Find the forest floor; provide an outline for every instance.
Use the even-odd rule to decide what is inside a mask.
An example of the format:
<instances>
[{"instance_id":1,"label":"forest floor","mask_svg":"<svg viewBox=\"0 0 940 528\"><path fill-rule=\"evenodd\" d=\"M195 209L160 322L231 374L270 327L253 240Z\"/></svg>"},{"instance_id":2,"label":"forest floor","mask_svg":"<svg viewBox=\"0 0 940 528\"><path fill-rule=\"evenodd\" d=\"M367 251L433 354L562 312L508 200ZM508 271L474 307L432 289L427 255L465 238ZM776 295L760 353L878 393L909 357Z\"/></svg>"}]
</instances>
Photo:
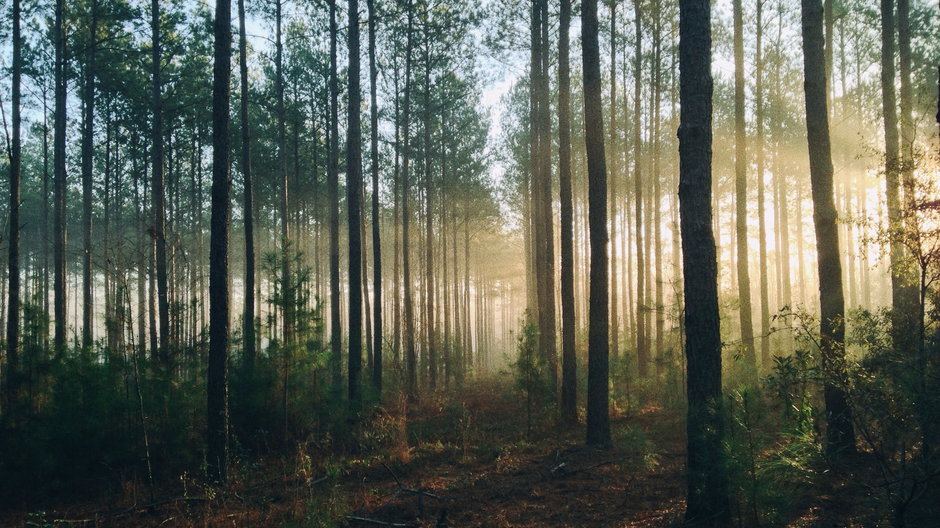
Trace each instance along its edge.
<instances>
[{"instance_id":1,"label":"forest floor","mask_svg":"<svg viewBox=\"0 0 940 528\"><path fill-rule=\"evenodd\" d=\"M679 413L652 406L627 412L613 409L613 447L603 450L583 446L583 429L547 425L528 430L524 399L507 389L508 379L470 383L454 397L427 397L406 410L403 400L378 412L359 442L361 454L324 454L327 450L311 444L286 457L240 465L225 491L204 486L184 476L159 488L153 502L139 484L131 484L101 500L62 505L39 512L0 515L0 526L81 527L265 527L269 526L308 527L346 525L354 528L384 526L501 528L523 526L593 527L678 527L684 508L684 423ZM872 526L852 501L862 493L847 480L822 489L799 491L782 520L785 526ZM754 525L737 511L735 526Z\"/></svg>"}]
</instances>

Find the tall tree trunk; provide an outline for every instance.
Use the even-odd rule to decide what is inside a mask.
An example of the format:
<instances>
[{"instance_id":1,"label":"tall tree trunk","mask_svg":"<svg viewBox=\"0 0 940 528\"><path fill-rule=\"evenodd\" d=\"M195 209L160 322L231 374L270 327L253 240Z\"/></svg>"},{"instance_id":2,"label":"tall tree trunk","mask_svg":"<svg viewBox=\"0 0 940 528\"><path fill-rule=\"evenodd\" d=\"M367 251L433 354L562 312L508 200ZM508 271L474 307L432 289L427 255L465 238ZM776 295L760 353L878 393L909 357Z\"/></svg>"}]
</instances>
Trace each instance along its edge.
<instances>
[{"instance_id":1,"label":"tall tree trunk","mask_svg":"<svg viewBox=\"0 0 940 528\"><path fill-rule=\"evenodd\" d=\"M589 298L587 430L587 443L593 445L610 445L609 407L608 264L607 245L608 241L607 224L607 174L604 149L604 133L601 94L600 56L598 38L597 0L585 0L582 5L582 19L581 23L585 129L588 169L590 244L591 250Z\"/></svg>"},{"instance_id":2,"label":"tall tree trunk","mask_svg":"<svg viewBox=\"0 0 940 528\"><path fill-rule=\"evenodd\" d=\"M42 127L43 137L42 141L43 159L42 188L42 246L42 298L41 305L43 313L49 314L49 294L50 276L49 258L52 253L50 245L53 237L50 236L49 225L50 197L49 188L50 182L49 161L50 157L49 146L49 108L47 99L48 91L44 85L42 92L43 100L43 122ZM44 346L48 346L49 334L47 326L42 333L42 342Z\"/></svg>"},{"instance_id":3,"label":"tall tree trunk","mask_svg":"<svg viewBox=\"0 0 940 528\"><path fill-rule=\"evenodd\" d=\"M394 79L395 91L394 95L395 133L394 140L393 223L394 230L393 251L393 302L394 306L393 315L393 359L396 365L400 364L401 357L402 327L402 304L401 299L402 293L400 268L401 260L401 246L400 242L401 230L401 149L401 97L399 88L400 76L399 64L395 60Z\"/></svg>"},{"instance_id":4,"label":"tall tree trunk","mask_svg":"<svg viewBox=\"0 0 940 528\"><path fill-rule=\"evenodd\" d=\"M328 170L329 218L329 243L330 303L331 376L334 391L339 392L342 384L342 338L339 272L339 204L338 169L339 150L338 137L338 100L337 43L338 33L336 15L336 0L329 0L330 24L330 73L329 77L330 109L329 159Z\"/></svg>"},{"instance_id":5,"label":"tall tree trunk","mask_svg":"<svg viewBox=\"0 0 940 528\"><path fill-rule=\"evenodd\" d=\"M894 36L895 26L894 1L882 0L881 5L882 40L881 77L885 146L886 202L888 213L890 266L892 298L892 336L895 348L901 351L911 351L914 345L912 338L914 331L912 312L914 308L911 282L903 273L904 249L899 236L903 228L902 223L901 183L902 161L899 145L897 102L895 88L895 43Z\"/></svg>"},{"instance_id":6,"label":"tall tree trunk","mask_svg":"<svg viewBox=\"0 0 940 528\"><path fill-rule=\"evenodd\" d=\"M765 369L770 369L770 326L768 280L768 265L766 233L765 187L764 122L763 67L763 25L762 12L764 0L757 0L756 7L755 105L757 185L758 215L760 277L760 300L761 338L760 343L761 359L760 364Z\"/></svg>"},{"instance_id":7,"label":"tall tree trunk","mask_svg":"<svg viewBox=\"0 0 940 528\"><path fill-rule=\"evenodd\" d=\"M617 181L619 177L619 151L617 123L617 67L616 43L617 35L616 0L608 0L610 13L610 111L609 138L607 146L608 154L604 157L608 164L609 202L609 210L610 284L610 333L611 347L610 354L616 359L619 355L619 315L617 262L618 258L616 241L617 237L617 207L619 198L617 190Z\"/></svg>"},{"instance_id":8,"label":"tall tree trunk","mask_svg":"<svg viewBox=\"0 0 940 528\"><path fill-rule=\"evenodd\" d=\"M424 155L425 228L425 272L427 336L427 356L429 372L429 385L432 390L437 388L438 361L437 330L435 315L435 279L433 271L434 256L433 247L433 188L431 164L431 128L432 124L431 113L431 70L430 45L429 34L426 29L424 47L425 76L424 83L424 108L423 117Z\"/></svg>"},{"instance_id":9,"label":"tall tree trunk","mask_svg":"<svg viewBox=\"0 0 940 528\"><path fill-rule=\"evenodd\" d=\"M159 358L168 369L171 365L170 348L170 331L166 231L166 199L164 175L164 159L161 70L162 53L160 10L159 0L151 0L152 60L152 147L152 183L153 235L155 242L155 257L157 300L159 320Z\"/></svg>"},{"instance_id":10,"label":"tall tree trunk","mask_svg":"<svg viewBox=\"0 0 940 528\"><path fill-rule=\"evenodd\" d=\"M791 276L791 267L789 207L788 189L784 182L780 164L780 146L782 142L782 129L779 118L771 122L771 129L774 134L776 148L773 155L773 178L777 199L775 203L775 211L779 211L779 245L777 249L780 255L781 269L782 300L781 305L788 306L793 303ZM778 53L778 57L774 62L772 99L779 97L782 83L782 59ZM775 39L775 50L781 50L783 45L782 35L783 27L783 16L777 16L777 33ZM798 267L802 271L802 264ZM802 279L800 283L802 289ZM801 243L798 249L802 247Z\"/></svg>"},{"instance_id":11,"label":"tall tree trunk","mask_svg":"<svg viewBox=\"0 0 940 528\"><path fill-rule=\"evenodd\" d=\"M362 218L361 214L362 178L361 129L360 112L361 99L360 82L360 41L358 0L348 0L348 110L346 167L347 171L346 192L348 220L348 245L349 315L348 319L349 329L348 390L351 416L358 412L361 400L362 338L363 296L362 283Z\"/></svg>"},{"instance_id":12,"label":"tall tree trunk","mask_svg":"<svg viewBox=\"0 0 940 528\"><path fill-rule=\"evenodd\" d=\"M733 5L734 60L735 66L734 82L735 148L735 185L737 264L737 282L740 305L740 319L742 343L744 347L744 356L747 379L754 380L756 375L756 361L753 331L749 272L747 216L747 162L745 131L745 109L743 19L742 0L734 0Z\"/></svg>"},{"instance_id":13,"label":"tall tree trunk","mask_svg":"<svg viewBox=\"0 0 940 528\"><path fill-rule=\"evenodd\" d=\"M294 336L294 311L295 286L292 282L290 267L291 258L289 219L289 189L286 147L286 118L284 104L284 90L282 24L282 0L275 0L275 90L277 122L277 160L279 180L280 233L282 254L281 269L281 290L283 305L283 334L282 338L285 344L292 344Z\"/></svg>"},{"instance_id":14,"label":"tall tree trunk","mask_svg":"<svg viewBox=\"0 0 940 528\"><path fill-rule=\"evenodd\" d=\"M375 389L381 396L382 382L382 367L383 324L381 236L380 231L379 165L378 134L377 84L378 72L376 62L376 17L375 0L367 0L369 18L368 22L370 93L370 153L372 184L372 200L371 204L372 216L373 272L373 359L372 382Z\"/></svg>"},{"instance_id":15,"label":"tall tree trunk","mask_svg":"<svg viewBox=\"0 0 940 528\"><path fill-rule=\"evenodd\" d=\"M227 385L230 319L229 272L229 228L231 211L230 101L231 56L232 52L231 0L217 0L214 27L213 106L212 122L213 162L213 180L211 198L211 235L209 260L210 270L209 343L207 379L207 468L210 481L222 483L226 480L228 455L228 400ZM243 0L239 0L241 17L243 13ZM243 127L243 138L247 134Z\"/></svg>"},{"instance_id":16,"label":"tall tree trunk","mask_svg":"<svg viewBox=\"0 0 940 528\"><path fill-rule=\"evenodd\" d=\"M657 376L661 375L664 367L663 359L665 318L663 295L662 208L660 141L661 135L661 104L662 92L661 79L662 31L661 0L655 0L653 7L653 64L652 105L654 109L652 113L652 170L653 184L652 203L653 207L652 216L655 266L654 273L655 356Z\"/></svg>"},{"instance_id":17,"label":"tall tree trunk","mask_svg":"<svg viewBox=\"0 0 940 528\"><path fill-rule=\"evenodd\" d=\"M540 308L539 312L540 344L548 366L549 383L554 395L558 385L558 370L555 298L556 294L555 281L554 221L552 193L552 163L551 148L552 144L549 76L550 48L549 43L548 0L540 0L540 24L541 28L540 57L542 62L539 80L539 128L540 132L539 155L541 188L540 197L541 203L539 208L541 216L539 222L543 227L542 240L539 252L540 258L539 290Z\"/></svg>"},{"instance_id":18,"label":"tall tree trunk","mask_svg":"<svg viewBox=\"0 0 940 528\"><path fill-rule=\"evenodd\" d=\"M409 205L411 195L409 167L411 155L410 150L411 75L412 69L413 26L413 1L407 0L407 18L406 55L403 119L402 131L403 139L401 180L402 179L402 263L403 277L404 341L406 368L405 386L408 397L413 400L417 397L417 366L416 347L414 335L415 329L412 284L411 280L410 229L411 214Z\"/></svg>"},{"instance_id":19,"label":"tall tree trunk","mask_svg":"<svg viewBox=\"0 0 940 528\"><path fill-rule=\"evenodd\" d=\"M54 338L54 346L56 355L64 354L66 346L67 315L65 246L66 242L66 196L67 192L66 175L66 91L67 87L66 70L66 46L64 30L64 0L56 0L55 9L55 63L54 170L54 237L54 317L55 321Z\"/></svg>"},{"instance_id":20,"label":"tall tree trunk","mask_svg":"<svg viewBox=\"0 0 940 528\"><path fill-rule=\"evenodd\" d=\"M82 298L83 302L82 321L82 349L89 351L93 342L93 306L92 233L94 132L95 93L98 9L98 0L92 0L90 4L90 16L89 35L84 76L81 171L83 214L82 218L83 232L83 269Z\"/></svg>"},{"instance_id":21,"label":"tall tree trunk","mask_svg":"<svg viewBox=\"0 0 940 528\"><path fill-rule=\"evenodd\" d=\"M563 418L569 424L577 424L577 379L575 337L576 327L574 294L573 231L573 209L571 163L570 110L569 34L571 11L571 0L561 0L559 19L558 70L558 109L560 209L561 289L562 357L561 409Z\"/></svg>"},{"instance_id":22,"label":"tall tree trunk","mask_svg":"<svg viewBox=\"0 0 940 528\"><path fill-rule=\"evenodd\" d=\"M686 518L688 524L703 526L720 525L730 520L729 495L723 441L721 374L721 342L719 324L716 251L712 228L711 196L712 192L712 101L710 0L681 0L679 17L680 99L679 153L680 165L679 197L684 276L688 411L687 418L687 480L688 484Z\"/></svg>"},{"instance_id":23,"label":"tall tree trunk","mask_svg":"<svg viewBox=\"0 0 940 528\"><path fill-rule=\"evenodd\" d=\"M6 345L7 359L5 387L6 391L7 411L16 414L17 408L19 380L20 314L20 261L19 257L20 237L20 220L19 213L21 169L21 108L22 46L21 19L21 0L13 0L12 11L12 44L13 48L12 67L12 137L9 161L10 165L9 198L8 287L8 312L6 332Z\"/></svg>"},{"instance_id":24,"label":"tall tree trunk","mask_svg":"<svg viewBox=\"0 0 940 528\"><path fill-rule=\"evenodd\" d=\"M646 294L646 266L642 232L644 224L643 207L643 181L641 169L642 146L640 121L641 113L641 101L642 27L640 2L634 2L635 30L634 85L634 127L633 131L634 153L635 205L636 278L637 284L636 337L638 376L645 379L648 375L649 347L646 333L647 327L645 322L647 317Z\"/></svg>"},{"instance_id":25,"label":"tall tree trunk","mask_svg":"<svg viewBox=\"0 0 940 528\"><path fill-rule=\"evenodd\" d=\"M911 45L910 20L910 0L897 0L897 10L900 92L900 170L904 192L904 210L910 210L915 207L914 152L914 142L915 128L912 114ZM927 374L928 360L924 346L924 322L925 296L926 288L921 274L920 291L910 280L904 287L904 303L907 328L916 330L910 333L919 337L913 341L912 349L917 381L917 404L923 439L922 451L926 457L932 454L936 427L929 418L927 395ZM909 230L915 226L906 226Z\"/></svg>"},{"instance_id":26,"label":"tall tree trunk","mask_svg":"<svg viewBox=\"0 0 940 528\"><path fill-rule=\"evenodd\" d=\"M247 51L247 39L245 19L245 0L238 0L239 36L240 99L241 139L241 170L243 178L243 206L245 253L244 302L243 325L243 340L245 364L249 372L253 371L256 357L255 306L255 257L253 191L250 149L251 142L249 122L249 97Z\"/></svg>"},{"instance_id":27,"label":"tall tree trunk","mask_svg":"<svg viewBox=\"0 0 940 528\"><path fill-rule=\"evenodd\" d=\"M529 316L534 323L539 321L539 311L541 307L538 296L538 281L539 261L536 257L540 240L539 207L541 203L538 198L540 183L538 176L539 164L538 142L540 138L539 128L538 91L539 84L538 78L542 62L540 56L541 49L540 45L541 35L539 0L533 0L530 7L529 64L529 101L527 126L529 135L528 154L528 169L523 175L524 219L528 233L526 250L527 276L527 293Z\"/></svg>"},{"instance_id":28,"label":"tall tree trunk","mask_svg":"<svg viewBox=\"0 0 940 528\"><path fill-rule=\"evenodd\" d=\"M549 368L549 380L553 388L557 387L556 354L554 269L551 186L551 148L547 61L547 32L542 25L547 25L547 0L536 0L532 2L530 33L530 164L532 191L532 252L537 308L535 316L539 329L539 349Z\"/></svg>"},{"instance_id":29,"label":"tall tree trunk","mask_svg":"<svg viewBox=\"0 0 940 528\"><path fill-rule=\"evenodd\" d=\"M833 173L826 101L825 63L823 54L822 7L819 0L802 0L801 11L804 60L804 84L808 143L818 261L822 365L826 381L824 387L827 421L827 446L830 452L854 452L855 440L849 405L842 387L836 384L842 379L841 365L845 355L844 334L844 305L836 212L833 200Z\"/></svg>"}]
</instances>

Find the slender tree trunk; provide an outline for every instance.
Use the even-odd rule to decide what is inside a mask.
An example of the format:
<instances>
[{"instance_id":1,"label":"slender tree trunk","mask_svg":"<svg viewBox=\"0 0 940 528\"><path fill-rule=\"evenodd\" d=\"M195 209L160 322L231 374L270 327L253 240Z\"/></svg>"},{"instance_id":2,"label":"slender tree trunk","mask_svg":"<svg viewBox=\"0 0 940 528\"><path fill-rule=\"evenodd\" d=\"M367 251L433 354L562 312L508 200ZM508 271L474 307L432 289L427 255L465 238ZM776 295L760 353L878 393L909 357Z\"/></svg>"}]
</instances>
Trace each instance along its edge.
<instances>
[{"instance_id":1,"label":"slender tree trunk","mask_svg":"<svg viewBox=\"0 0 940 528\"><path fill-rule=\"evenodd\" d=\"M292 344L294 336L294 294L295 286L292 282L290 267L291 258L289 217L289 189L286 147L286 118L284 104L282 21L282 0L275 0L275 88L277 123L277 167L279 179L280 236L281 240L281 290L283 306L282 321L283 334L282 338L285 344Z\"/></svg>"},{"instance_id":2,"label":"slender tree trunk","mask_svg":"<svg viewBox=\"0 0 940 528\"><path fill-rule=\"evenodd\" d=\"M250 150L251 142L249 118L249 97L247 51L247 38L245 20L245 0L238 0L239 38L240 105L241 133L241 170L243 178L243 207L245 250L244 309L243 320L243 342L246 368L249 372L253 372L256 357L255 308L255 261L253 188Z\"/></svg>"},{"instance_id":3,"label":"slender tree trunk","mask_svg":"<svg viewBox=\"0 0 940 528\"><path fill-rule=\"evenodd\" d=\"M442 365L443 387L447 389L453 376L453 353L454 349L451 331L452 314L450 301L449 266L447 255L449 229L447 200L443 198L448 195L449 189L448 185L446 136L450 132L447 128L448 116L445 110L441 118L441 126L439 138L441 142L441 188L442 198L440 208L440 223L441 227L440 240L440 260L441 264L440 281L440 289L441 297L443 330L442 347Z\"/></svg>"},{"instance_id":4,"label":"slender tree trunk","mask_svg":"<svg viewBox=\"0 0 940 528\"><path fill-rule=\"evenodd\" d=\"M780 212L780 232L782 264L783 305L791 305L793 301L791 278L790 235L791 231L789 219L789 205L788 190L781 173L779 149L782 142L779 118L776 127L776 141L777 149L775 149L773 178L779 191L779 201L775 206ZM774 89L776 98L780 96L780 87L782 83L782 59L778 56L774 68ZM778 18L775 46L779 53L783 45L782 35L783 27L783 18L782 13ZM802 273L802 257L799 266L800 273ZM799 284L803 287L802 276ZM797 185L797 198L800 194ZM801 242L797 249L803 248ZM799 199L797 205L799 209Z\"/></svg>"},{"instance_id":5,"label":"slender tree trunk","mask_svg":"<svg viewBox=\"0 0 940 528\"><path fill-rule=\"evenodd\" d=\"M433 247L433 197L434 191L432 183L431 156L431 128L432 124L431 113L431 68L429 34L426 30L424 46L425 77L424 82L424 110L423 114L424 158L425 225L425 281L426 295L425 300L427 328L427 356L429 372L429 385L432 390L437 389L438 359L437 330L435 315L435 279L433 271L434 256Z\"/></svg>"},{"instance_id":6,"label":"slender tree trunk","mask_svg":"<svg viewBox=\"0 0 940 528\"><path fill-rule=\"evenodd\" d=\"M645 379L648 375L649 347L646 333L647 327L645 323L647 315L646 296L646 265L642 232L644 224L643 207L643 181L641 168L642 146L640 121L642 89L641 84L642 44L642 27L640 2L634 2L635 30L634 93L634 127L633 131L634 149L635 208L636 277L637 289L636 328L638 376Z\"/></svg>"},{"instance_id":7,"label":"slender tree trunk","mask_svg":"<svg viewBox=\"0 0 940 528\"><path fill-rule=\"evenodd\" d=\"M897 5L899 86L900 140L899 168L904 194L902 207L909 209L914 206L915 193L914 170L915 166L914 151L915 128L912 114L913 100L912 89L910 15L910 0L898 0ZM904 290L905 301L912 327L919 325L916 316L918 301L918 295L917 288L913 281L909 281Z\"/></svg>"},{"instance_id":8,"label":"slender tree trunk","mask_svg":"<svg viewBox=\"0 0 940 528\"><path fill-rule=\"evenodd\" d=\"M372 184L372 200L371 204L372 216L373 272L373 359L372 384L381 396L382 382L382 359L383 336L382 265L380 223L379 172L377 84L378 74L376 59L376 17L375 0L367 0L369 18L368 22L370 93L370 153Z\"/></svg>"},{"instance_id":9,"label":"slender tree trunk","mask_svg":"<svg viewBox=\"0 0 940 528\"><path fill-rule=\"evenodd\" d=\"M451 232L453 272L454 337L456 352L454 357L455 367L454 366L456 382L459 384L464 380L464 372L462 360L464 353L465 344L463 338L461 319L461 315L469 307L463 306L461 310L460 283L458 270L459 266L458 253L458 231L459 215L457 207L457 201L454 200L452 227ZM456 175L455 179L460 177Z\"/></svg>"},{"instance_id":10,"label":"slender tree trunk","mask_svg":"<svg viewBox=\"0 0 940 528\"><path fill-rule=\"evenodd\" d=\"M330 22L330 73L329 80L330 102L330 124L328 177L329 211L330 310L332 366L331 373L334 391L340 392L342 382L342 335L340 297L339 256L339 204L338 169L339 148L338 139L338 101L337 42L338 34L336 15L336 0L329 0Z\"/></svg>"},{"instance_id":11,"label":"slender tree trunk","mask_svg":"<svg viewBox=\"0 0 940 528\"><path fill-rule=\"evenodd\" d=\"M162 49L160 21L160 0L151 0L152 60L152 112L153 116L151 140L152 144L152 182L153 234L155 241L155 258L157 298L159 317L159 357L167 368L171 367L170 345L169 289L168 278L166 232L166 197L164 175L164 160L161 68L162 70Z\"/></svg>"},{"instance_id":12,"label":"slender tree trunk","mask_svg":"<svg viewBox=\"0 0 940 528\"><path fill-rule=\"evenodd\" d=\"M591 255L590 270L588 358L587 443L591 445L610 445L609 405L608 264L607 245L608 241L607 224L607 174L604 149L604 132L601 95L600 57L598 38L597 0L585 0L582 5L582 16L581 27L583 52L585 136L588 166L589 214Z\"/></svg>"},{"instance_id":13,"label":"slender tree trunk","mask_svg":"<svg viewBox=\"0 0 940 528\"><path fill-rule=\"evenodd\" d=\"M55 96L54 151L54 258L54 317L55 321L54 346L56 355L64 354L66 346L66 337L67 317L65 244L66 246L66 196L67 192L66 175L66 99L67 95L66 62L66 46L64 30L64 0L56 0L55 9Z\"/></svg>"},{"instance_id":14,"label":"slender tree trunk","mask_svg":"<svg viewBox=\"0 0 940 528\"><path fill-rule=\"evenodd\" d=\"M21 94L22 60L21 0L13 0L12 11L12 45L13 49L12 66L12 135L10 155L9 206L8 279L8 312L6 332L6 346L7 358L5 387L6 391L7 412L12 412L15 417L19 391L20 307L20 261L19 257L20 239L20 218L19 213L20 201L21 161Z\"/></svg>"},{"instance_id":15,"label":"slender tree trunk","mask_svg":"<svg viewBox=\"0 0 940 528\"><path fill-rule=\"evenodd\" d=\"M710 0L681 0L679 17L680 99L679 153L680 165L679 197L684 276L688 411L687 420L687 480L688 484L686 518L688 524L703 526L720 525L730 520L729 495L723 441L721 374L721 342L719 324L716 251L712 228L711 194L712 188L712 101Z\"/></svg>"},{"instance_id":16,"label":"slender tree trunk","mask_svg":"<svg viewBox=\"0 0 940 528\"><path fill-rule=\"evenodd\" d=\"M42 298L41 305L43 313L49 314L49 294L50 276L49 257L52 253L50 245L52 238L49 229L50 196L49 189L50 180L49 163L49 129L48 124L49 110L47 98L48 91L44 85L42 93L43 97L43 122L42 126L43 136L42 144L43 154L42 197L42 251ZM43 346L47 346L49 338L48 326L42 331L43 339Z\"/></svg>"},{"instance_id":17,"label":"slender tree trunk","mask_svg":"<svg viewBox=\"0 0 940 528\"><path fill-rule=\"evenodd\" d=\"M577 424L577 378L575 340L576 325L574 297L573 238L573 215L570 126L570 101L569 34L571 11L571 0L561 0L559 19L558 72L558 110L560 207L561 291L562 356L561 408L563 419L570 424Z\"/></svg>"},{"instance_id":18,"label":"slender tree trunk","mask_svg":"<svg viewBox=\"0 0 940 528\"><path fill-rule=\"evenodd\" d=\"M558 361L557 354L555 266L555 249L553 204L552 197L552 161L551 148L552 144L550 102L549 69L550 54L548 22L548 0L540 0L540 25L541 29L540 56L542 62L539 79L539 128L540 132L539 149L539 169L541 184L540 201L540 218L539 223L543 225L543 236L540 248L540 257L541 270L539 275L540 307L539 314L540 344L548 366L549 383L554 395L558 385Z\"/></svg>"},{"instance_id":19,"label":"slender tree trunk","mask_svg":"<svg viewBox=\"0 0 940 528\"><path fill-rule=\"evenodd\" d=\"M759 257L760 275L760 298L761 338L760 343L761 359L760 364L765 369L770 369L770 326L768 280L768 265L766 233L765 186L764 119L763 70L762 54L763 50L763 25L762 12L764 0L757 0L756 7L755 108L756 132L757 197L758 205Z\"/></svg>"},{"instance_id":20,"label":"slender tree trunk","mask_svg":"<svg viewBox=\"0 0 940 528\"><path fill-rule=\"evenodd\" d=\"M394 306L393 319L393 358L396 365L400 364L401 356L402 330L402 304L401 299L402 293L400 268L401 260L401 246L400 242L401 230L401 149L401 99L399 87L400 74L399 66L396 60L395 65L395 75L394 84L395 88L394 101L395 106L394 171L393 194L394 208L393 213L394 239L393 244L394 248L393 255L393 302Z\"/></svg>"},{"instance_id":21,"label":"slender tree trunk","mask_svg":"<svg viewBox=\"0 0 940 528\"><path fill-rule=\"evenodd\" d=\"M348 105L346 165L347 173L346 192L348 220L349 339L348 386L351 416L358 413L361 399L362 339L363 296L362 285L362 250L361 227L362 165L360 108L361 102L360 79L360 41L358 0L348 0Z\"/></svg>"},{"instance_id":22,"label":"slender tree trunk","mask_svg":"<svg viewBox=\"0 0 940 528\"><path fill-rule=\"evenodd\" d=\"M662 208L660 141L661 137L661 101L662 93L661 76L662 34L661 0L655 0L653 7L653 68L652 103L653 109L652 116L652 168L653 184L652 203L653 207L652 216L655 265L654 287L655 327L655 356L657 377L662 374L663 366L665 315L663 296Z\"/></svg>"},{"instance_id":23,"label":"slender tree trunk","mask_svg":"<svg viewBox=\"0 0 940 528\"><path fill-rule=\"evenodd\" d=\"M882 0L881 7L882 37L881 80L886 158L885 163L886 206L888 210L890 266L892 298L892 336L895 348L902 351L911 351L914 345L912 338L914 331L912 313L914 306L911 293L915 291L903 273L904 248L900 240L902 208L901 187L902 159L900 155L898 118L895 88L895 45L894 34L895 26L894 1Z\"/></svg>"},{"instance_id":24,"label":"slender tree trunk","mask_svg":"<svg viewBox=\"0 0 940 528\"><path fill-rule=\"evenodd\" d=\"M823 54L822 7L819 0L802 0L801 11L804 58L804 84L806 107L807 129L818 261L822 355L822 365L826 380L824 390L827 419L827 448L834 452L855 452L855 438L847 397L839 383L843 375L840 365L844 359L844 305L836 212L833 200L833 174L830 145L828 115L826 105L825 63Z\"/></svg>"},{"instance_id":25,"label":"slender tree trunk","mask_svg":"<svg viewBox=\"0 0 940 528\"><path fill-rule=\"evenodd\" d=\"M228 255L231 208L230 111L230 89L232 42L231 15L231 0L217 0L214 27L213 105L212 130L213 154L213 179L211 201L210 282L210 307L209 352L207 376L207 468L210 481L225 482L227 475L228 447L228 400L227 385L230 319L229 268ZM243 13L243 0L239 0L241 17ZM243 138L247 135L243 127Z\"/></svg>"},{"instance_id":26,"label":"slender tree trunk","mask_svg":"<svg viewBox=\"0 0 940 528\"><path fill-rule=\"evenodd\" d=\"M745 107L743 29L743 15L742 0L733 0L734 20L734 52L735 72L734 76L735 154L736 232L737 254L737 282L740 304L740 316L741 334L744 351L748 379L753 380L756 375L756 361L753 330L749 272L747 214L747 162L745 131Z\"/></svg>"},{"instance_id":27,"label":"slender tree trunk","mask_svg":"<svg viewBox=\"0 0 940 528\"><path fill-rule=\"evenodd\" d=\"M83 213L82 221L83 227L83 264L82 302L83 306L82 317L82 348L89 352L93 342L93 315L94 311L93 296L92 245L92 225L94 134L95 95L98 1L92 0L90 6L90 15L89 36L84 76L81 172Z\"/></svg>"},{"instance_id":28,"label":"slender tree trunk","mask_svg":"<svg viewBox=\"0 0 940 528\"><path fill-rule=\"evenodd\" d=\"M415 329L412 284L411 280L410 229L411 214L409 205L411 192L409 168L411 155L410 148L411 75L412 67L413 25L413 0L408 0L407 9L407 23L404 110L402 133L403 137L402 162L402 255L404 306L404 341L406 368L406 392L410 400L417 398L417 361L414 335Z\"/></svg>"},{"instance_id":29,"label":"slender tree trunk","mask_svg":"<svg viewBox=\"0 0 940 528\"><path fill-rule=\"evenodd\" d=\"M610 112L609 137L605 159L607 163L609 172L608 177L609 191L608 195L610 220L609 224L610 270L610 334L611 344L610 355L616 359L619 355L619 315L617 262L618 256L616 241L618 237L617 232L617 207L619 199L617 188L617 181L619 177L619 151L617 121L617 66L616 43L617 35L616 0L608 0L610 13Z\"/></svg>"}]
</instances>

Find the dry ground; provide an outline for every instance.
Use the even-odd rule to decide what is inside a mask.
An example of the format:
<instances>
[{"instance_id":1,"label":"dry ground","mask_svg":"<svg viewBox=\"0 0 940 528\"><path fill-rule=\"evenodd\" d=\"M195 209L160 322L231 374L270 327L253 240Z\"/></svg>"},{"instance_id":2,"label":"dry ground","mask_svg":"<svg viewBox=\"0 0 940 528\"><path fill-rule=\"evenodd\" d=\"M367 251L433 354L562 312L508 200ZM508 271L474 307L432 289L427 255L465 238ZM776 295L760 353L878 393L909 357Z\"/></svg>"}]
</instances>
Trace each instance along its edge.
<instances>
[{"instance_id":1,"label":"dry ground","mask_svg":"<svg viewBox=\"0 0 940 528\"><path fill-rule=\"evenodd\" d=\"M328 454L331 450L311 442L289 457L239 465L231 485L225 490L210 489L185 476L163 485L152 502L144 486L130 482L119 491L99 499L55 506L43 511L0 514L1 526L140 527L308 527L346 525L357 528L384 526L499 528L504 527L677 527L684 507L684 427L678 413L652 407L626 412L614 411L612 449L583 447L583 428L536 427L527 435L525 406L519 396L507 393L506 380L469 384L457 398L427 397L406 410L403 401L394 402L370 420L366 432L357 441L362 454ZM858 494L847 486L836 486L804 496L789 517L788 526L871 526L863 521L853 521L852 497ZM754 524L739 520L736 526Z\"/></svg>"}]
</instances>

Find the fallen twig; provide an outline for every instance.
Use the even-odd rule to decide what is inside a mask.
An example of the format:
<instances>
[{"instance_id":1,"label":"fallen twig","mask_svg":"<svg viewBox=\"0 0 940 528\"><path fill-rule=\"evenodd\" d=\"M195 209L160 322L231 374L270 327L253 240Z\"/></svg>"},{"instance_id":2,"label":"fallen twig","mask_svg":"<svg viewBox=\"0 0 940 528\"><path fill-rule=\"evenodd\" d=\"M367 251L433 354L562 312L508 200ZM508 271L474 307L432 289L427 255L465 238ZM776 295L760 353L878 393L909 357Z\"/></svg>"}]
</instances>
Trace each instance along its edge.
<instances>
[{"instance_id":1,"label":"fallen twig","mask_svg":"<svg viewBox=\"0 0 940 528\"><path fill-rule=\"evenodd\" d=\"M407 524L390 522L374 519L356 516L347 516L346 519L350 521L354 521L384 526L399 528L414 528L416 525Z\"/></svg>"},{"instance_id":2,"label":"fallen twig","mask_svg":"<svg viewBox=\"0 0 940 528\"><path fill-rule=\"evenodd\" d=\"M387 464L383 463L383 465L395 480L398 486L398 490L410 493L421 496L425 496L439 500L444 500L444 498L440 496L426 491L421 489L416 489L407 487L403 485L401 481L398 477Z\"/></svg>"},{"instance_id":3,"label":"fallen twig","mask_svg":"<svg viewBox=\"0 0 940 528\"><path fill-rule=\"evenodd\" d=\"M618 462L615 460L609 460L582 468L566 472L562 471L564 468L564 462L551 470L551 474L555 477L565 477L594 469Z\"/></svg>"}]
</instances>

